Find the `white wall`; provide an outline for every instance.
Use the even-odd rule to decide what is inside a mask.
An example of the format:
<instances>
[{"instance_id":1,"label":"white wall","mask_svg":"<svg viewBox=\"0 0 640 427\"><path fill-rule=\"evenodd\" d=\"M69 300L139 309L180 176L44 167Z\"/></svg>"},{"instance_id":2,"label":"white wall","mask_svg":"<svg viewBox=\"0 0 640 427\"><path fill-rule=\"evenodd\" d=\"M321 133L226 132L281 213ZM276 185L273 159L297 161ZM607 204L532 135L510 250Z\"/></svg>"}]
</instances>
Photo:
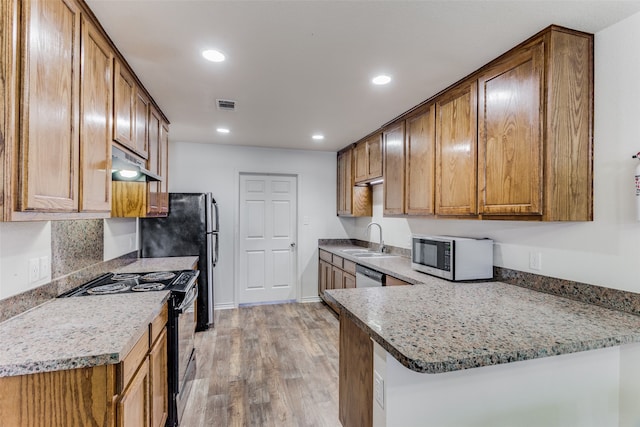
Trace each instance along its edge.
<instances>
[{"instance_id":1,"label":"white wall","mask_svg":"<svg viewBox=\"0 0 640 427\"><path fill-rule=\"evenodd\" d=\"M0 300L44 284L51 280L51 270L46 272L44 277L30 284L28 269L30 259L46 256L51 260L51 223L46 221L33 222L0 223Z\"/></svg>"},{"instance_id":2,"label":"white wall","mask_svg":"<svg viewBox=\"0 0 640 427\"><path fill-rule=\"evenodd\" d=\"M346 232L336 216L336 153L329 152L271 149L238 146L171 142L170 147L170 177L169 186L170 192L212 192L220 208L220 250L218 267L214 271L215 307L229 307L234 305L235 263L236 244L234 230L239 202L239 176L241 172L291 174L298 175L298 272L301 285L300 300L317 298L317 238L346 237ZM302 222L306 216L309 220L308 226Z\"/></svg>"},{"instance_id":3,"label":"white wall","mask_svg":"<svg viewBox=\"0 0 640 427\"><path fill-rule=\"evenodd\" d=\"M637 14L596 34L595 41L594 199L594 221L586 223L539 223L508 221L494 221L407 219L382 218L382 189L380 185L374 189L374 220L382 224L386 243L409 248L408 238L411 233L464 235L493 238L497 243L495 251L495 264L504 267L640 293L640 222L635 221L634 170L638 162L630 157L640 150L640 54L640 14ZM351 237L363 238L369 218L353 220L349 228ZM529 255L531 251L542 253L542 270L534 271L529 269ZM369 240L378 242L377 229Z\"/></svg>"},{"instance_id":4,"label":"white wall","mask_svg":"<svg viewBox=\"0 0 640 427\"><path fill-rule=\"evenodd\" d=\"M51 245L52 238L51 221L36 221L32 222L0 223L0 300L48 283L52 280L50 268L41 275L42 277L36 281L30 283L28 272L29 260L35 258L48 257L50 267L52 258ZM136 219L122 218L104 219L104 260L106 261L136 250L138 244Z\"/></svg>"}]
</instances>

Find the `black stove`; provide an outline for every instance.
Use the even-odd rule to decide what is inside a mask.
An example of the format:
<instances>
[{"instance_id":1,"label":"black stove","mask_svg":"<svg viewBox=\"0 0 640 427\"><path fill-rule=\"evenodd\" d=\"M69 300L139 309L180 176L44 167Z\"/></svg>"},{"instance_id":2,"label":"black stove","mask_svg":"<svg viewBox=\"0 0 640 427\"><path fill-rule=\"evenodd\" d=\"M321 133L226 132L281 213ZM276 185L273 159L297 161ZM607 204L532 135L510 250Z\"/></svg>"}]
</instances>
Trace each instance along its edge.
<instances>
[{"instance_id":1,"label":"black stove","mask_svg":"<svg viewBox=\"0 0 640 427\"><path fill-rule=\"evenodd\" d=\"M93 296L126 293L136 293L154 291L168 290L175 294L186 294L193 285L200 272L192 270L183 270L181 271L151 272L143 273L107 273L92 280L79 287L60 295L60 297Z\"/></svg>"}]
</instances>

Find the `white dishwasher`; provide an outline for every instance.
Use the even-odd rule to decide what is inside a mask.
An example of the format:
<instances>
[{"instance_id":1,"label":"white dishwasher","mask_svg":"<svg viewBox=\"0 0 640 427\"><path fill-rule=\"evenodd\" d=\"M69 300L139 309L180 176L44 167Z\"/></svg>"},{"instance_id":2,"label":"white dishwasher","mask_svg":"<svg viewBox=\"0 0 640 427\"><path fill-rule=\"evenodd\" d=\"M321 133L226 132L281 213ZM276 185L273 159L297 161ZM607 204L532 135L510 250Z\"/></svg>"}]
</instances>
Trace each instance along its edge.
<instances>
[{"instance_id":1,"label":"white dishwasher","mask_svg":"<svg viewBox=\"0 0 640 427\"><path fill-rule=\"evenodd\" d=\"M385 280L385 274L358 264L356 266L356 288L373 287L377 287L384 286Z\"/></svg>"}]
</instances>

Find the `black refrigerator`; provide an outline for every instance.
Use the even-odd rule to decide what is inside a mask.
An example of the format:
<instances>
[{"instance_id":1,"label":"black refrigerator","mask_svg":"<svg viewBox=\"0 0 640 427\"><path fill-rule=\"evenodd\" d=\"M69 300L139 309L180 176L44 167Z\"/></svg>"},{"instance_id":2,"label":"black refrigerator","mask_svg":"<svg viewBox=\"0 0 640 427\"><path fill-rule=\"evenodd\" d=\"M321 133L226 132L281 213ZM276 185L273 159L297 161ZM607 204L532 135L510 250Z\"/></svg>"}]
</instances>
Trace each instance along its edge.
<instances>
[{"instance_id":1,"label":"black refrigerator","mask_svg":"<svg viewBox=\"0 0 640 427\"><path fill-rule=\"evenodd\" d=\"M218 237L219 225L217 204L211 193L169 193L169 212L167 217L159 218L140 218L140 256L144 258L161 257L199 256L198 268L200 272L198 283L197 318L196 331L203 331L213 326L214 320L213 312L214 302L213 272L218 260Z\"/></svg>"}]
</instances>

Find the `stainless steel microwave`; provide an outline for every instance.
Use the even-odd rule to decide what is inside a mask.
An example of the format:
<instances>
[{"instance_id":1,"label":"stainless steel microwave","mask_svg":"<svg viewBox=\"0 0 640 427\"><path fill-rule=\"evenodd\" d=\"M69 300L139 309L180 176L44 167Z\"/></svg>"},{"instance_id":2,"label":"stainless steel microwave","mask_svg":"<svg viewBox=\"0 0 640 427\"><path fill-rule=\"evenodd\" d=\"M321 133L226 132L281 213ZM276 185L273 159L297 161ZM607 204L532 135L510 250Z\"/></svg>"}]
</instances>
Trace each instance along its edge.
<instances>
[{"instance_id":1,"label":"stainless steel microwave","mask_svg":"<svg viewBox=\"0 0 640 427\"><path fill-rule=\"evenodd\" d=\"M413 269L435 276L453 281L487 279L493 278L493 240L447 236L428 236L412 235L411 265Z\"/></svg>"}]
</instances>

